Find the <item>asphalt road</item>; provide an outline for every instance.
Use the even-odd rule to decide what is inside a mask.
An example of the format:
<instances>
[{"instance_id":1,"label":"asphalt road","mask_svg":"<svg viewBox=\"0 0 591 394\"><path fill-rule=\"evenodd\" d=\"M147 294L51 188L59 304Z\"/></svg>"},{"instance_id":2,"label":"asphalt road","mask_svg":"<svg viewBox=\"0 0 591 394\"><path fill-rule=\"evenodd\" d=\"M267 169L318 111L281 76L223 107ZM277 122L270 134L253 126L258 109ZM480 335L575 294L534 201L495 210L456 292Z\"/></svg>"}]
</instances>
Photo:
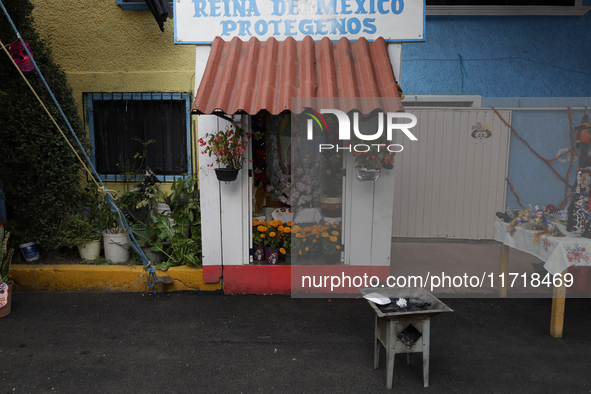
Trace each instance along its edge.
<instances>
[{"instance_id":1,"label":"asphalt road","mask_svg":"<svg viewBox=\"0 0 591 394\"><path fill-rule=\"evenodd\" d=\"M364 299L293 299L288 296L230 296L189 292L161 294L127 293L17 292L13 296L12 314L0 319L0 393L375 393L589 393L591 389L591 310L589 299L567 299L564 337L559 339L549 336L551 299L444 299L455 312L434 316L431 325L430 387L423 389L420 356L409 366L404 356L396 358L393 390L386 390L385 352L381 353L380 368L373 369L374 314Z\"/></svg>"}]
</instances>

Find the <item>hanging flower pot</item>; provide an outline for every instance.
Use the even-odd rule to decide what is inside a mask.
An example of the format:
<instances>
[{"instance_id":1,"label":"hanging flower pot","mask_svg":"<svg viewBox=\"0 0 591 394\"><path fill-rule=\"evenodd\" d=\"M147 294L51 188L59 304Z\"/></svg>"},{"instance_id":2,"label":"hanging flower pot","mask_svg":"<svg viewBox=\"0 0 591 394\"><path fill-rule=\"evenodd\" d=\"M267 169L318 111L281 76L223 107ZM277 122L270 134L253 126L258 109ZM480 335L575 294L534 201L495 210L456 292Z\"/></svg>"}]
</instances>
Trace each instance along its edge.
<instances>
[{"instance_id":1,"label":"hanging flower pot","mask_svg":"<svg viewBox=\"0 0 591 394\"><path fill-rule=\"evenodd\" d=\"M235 169L221 168L216 168L215 170L217 178L220 181L229 182L234 181L237 179L237 175L239 170Z\"/></svg>"},{"instance_id":2,"label":"hanging flower pot","mask_svg":"<svg viewBox=\"0 0 591 394\"><path fill-rule=\"evenodd\" d=\"M355 174L358 180L364 182L371 182L376 181L379 177L381 173L381 171L379 168L375 169L370 169L363 167L359 166L355 167Z\"/></svg>"},{"instance_id":3,"label":"hanging flower pot","mask_svg":"<svg viewBox=\"0 0 591 394\"><path fill-rule=\"evenodd\" d=\"M210 157L215 157L215 162L224 167L215 169L217 177L219 181L230 182L236 180L238 172L243 166L245 159L244 155L247 149L249 140L252 136L252 133L247 133L243 128L231 125L224 130L220 130L213 133L207 133L204 138L199 138L199 143L202 148L201 153L206 154ZM213 166L213 164L208 164L208 166Z\"/></svg>"}]
</instances>

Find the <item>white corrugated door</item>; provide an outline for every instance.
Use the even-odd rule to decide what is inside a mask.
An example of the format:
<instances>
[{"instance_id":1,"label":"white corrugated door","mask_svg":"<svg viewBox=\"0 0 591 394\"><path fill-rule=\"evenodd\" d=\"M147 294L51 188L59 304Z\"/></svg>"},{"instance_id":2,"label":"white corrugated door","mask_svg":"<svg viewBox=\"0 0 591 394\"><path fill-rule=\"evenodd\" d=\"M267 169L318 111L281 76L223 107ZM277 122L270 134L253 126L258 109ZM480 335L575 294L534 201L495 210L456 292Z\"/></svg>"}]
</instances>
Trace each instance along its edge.
<instances>
[{"instance_id":1,"label":"white corrugated door","mask_svg":"<svg viewBox=\"0 0 591 394\"><path fill-rule=\"evenodd\" d=\"M396 155L394 170L395 178L392 237L421 237L471 239L493 239L495 212L504 210L508 161L510 129L490 110L479 109L475 110L407 110L417 117L418 124L411 130L419 141L411 141L398 131L395 142L404 146L404 150ZM483 127L487 126L491 134L489 138L481 139L472 137L473 127L479 124ZM510 123L511 111L500 111L502 117Z\"/></svg>"}]
</instances>

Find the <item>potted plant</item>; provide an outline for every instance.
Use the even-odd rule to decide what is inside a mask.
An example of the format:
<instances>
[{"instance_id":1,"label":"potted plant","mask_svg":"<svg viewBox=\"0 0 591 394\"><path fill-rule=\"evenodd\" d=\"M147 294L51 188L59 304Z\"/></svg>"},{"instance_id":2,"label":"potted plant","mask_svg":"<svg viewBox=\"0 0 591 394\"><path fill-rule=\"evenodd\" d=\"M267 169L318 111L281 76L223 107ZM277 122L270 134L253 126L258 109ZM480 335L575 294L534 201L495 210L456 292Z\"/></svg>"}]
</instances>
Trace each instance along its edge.
<instances>
[{"instance_id":1,"label":"potted plant","mask_svg":"<svg viewBox=\"0 0 591 394\"><path fill-rule=\"evenodd\" d=\"M265 232L264 242L265 248L265 257L267 264L272 265L276 265L279 260L279 249L283 244L282 233L279 229L281 226L280 222L272 220L268 222L266 227L268 231Z\"/></svg>"},{"instance_id":2,"label":"potted plant","mask_svg":"<svg viewBox=\"0 0 591 394\"><path fill-rule=\"evenodd\" d=\"M394 160L395 152L389 152L387 148L387 141L377 141L379 142L367 146L369 150L363 151L353 151L354 160L356 164L355 173L358 180L363 182L370 181L374 181L378 179L381 173L381 169L392 169ZM351 141L348 141L347 146L351 146Z\"/></svg>"},{"instance_id":3,"label":"potted plant","mask_svg":"<svg viewBox=\"0 0 591 394\"><path fill-rule=\"evenodd\" d=\"M340 225L332 224L333 225L323 227L323 232L321 233L323 250L324 258L326 264L335 264L340 262L341 256L341 250L340 239L341 229Z\"/></svg>"},{"instance_id":4,"label":"potted plant","mask_svg":"<svg viewBox=\"0 0 591 394\"><path fill-rule=\"evenodd\" d=\"M61 224L60 229L60 233L58 240L60 246L71 246L76 245L83 260L95 260L100 256L101 244L100 242L102 235L98 228L96 220L91 214L87 216L82 213L70 213Z\"/></svg>"},{"instance_id":5,"label":"potted plant","mask_svg":"<svg viewBox=\"0 0 591 394\"><path fill-rule=\"evenodd\" d=\"M242 167L244 163L244 152L245 152L252 134L239 127L229 126L225 131L221 130L217 132L206 134L205 139L201 138L199 140L200 146L205 148L200 152L209 156L215 155L216 163L223 166L215 169L218 180L228 182L236 180L238 172ZM212 164L207 166L214 166Z\"/></svg>"},{"instance_id":6,"label":"potted plant","mask_svg":"<svg viewBox=\"0 0 591 394\"><path fill-rule=\"evenodd\" d=\"M290 265L291 261L291 230L292 222L290 221L279 227L280 231L282 231L282 236L283 242L282 246L279 250L281 254L285 256L285 262Z\"/></svg>"},{"instance_id":7,"label":"potted plant","mask_svg":"<svg viewBox=\"0 0 591 394\"><path fill-rule=\"evenodd\" d=\"M156 266L157 269L164 271L173 266L183 265L193 266L197 267L201 266L200 251L195 241L192 237L184 237L182 225L173 222L168 216L156 212L153 216L154 226L156 233L156 238L150 249L155 252L161 252L165 261Z\"/></svg>"},{"instance_id":8,"label":"potted plant","mask_svg":"<svg viewBox=\"0 0 591 394\"><path fill-rule=\"evenodd\" d=\"M10 233L5 231L4 226L0 225L0 317L3 317L9 314L11 310L11 298L13 282L8 273L9 271L14 249L8 247L8 240Z\"/></svg>"},{"instance_id":9,"label":"potted plant","mask_svg":"<svg viewBox=\"0 0 591 394\"><path fill-rule=\"evenodd\" d=\"M253 226L253 258L254 262L260 263L265 261L265 240L267 229L265 220L254 219L252 224Z\"/></svg>"}]
</instances>

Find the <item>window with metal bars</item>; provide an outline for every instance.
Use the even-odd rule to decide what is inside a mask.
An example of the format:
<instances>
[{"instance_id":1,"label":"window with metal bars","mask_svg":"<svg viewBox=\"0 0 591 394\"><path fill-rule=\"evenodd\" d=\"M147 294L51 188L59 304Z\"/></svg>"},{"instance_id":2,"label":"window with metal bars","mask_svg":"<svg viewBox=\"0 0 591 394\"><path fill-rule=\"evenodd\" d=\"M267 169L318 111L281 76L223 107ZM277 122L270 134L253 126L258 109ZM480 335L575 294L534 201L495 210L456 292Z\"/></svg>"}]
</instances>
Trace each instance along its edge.
<instances>
[{"instance_id":1,"label":"window with metal bars","mask_svg":"<svg viewBox=\"0 0 591 394\"><path fill-rule=\"evenodd\" d=\"M92 145L92 160L99 174L104 180L125 181L137 176L140 180L146 168L150 168L162 180L172 180L190 172L190 124L189 120L190 94L186 93L86 93L85 98L86 113Z\"/></svg>"}]
</instances>

